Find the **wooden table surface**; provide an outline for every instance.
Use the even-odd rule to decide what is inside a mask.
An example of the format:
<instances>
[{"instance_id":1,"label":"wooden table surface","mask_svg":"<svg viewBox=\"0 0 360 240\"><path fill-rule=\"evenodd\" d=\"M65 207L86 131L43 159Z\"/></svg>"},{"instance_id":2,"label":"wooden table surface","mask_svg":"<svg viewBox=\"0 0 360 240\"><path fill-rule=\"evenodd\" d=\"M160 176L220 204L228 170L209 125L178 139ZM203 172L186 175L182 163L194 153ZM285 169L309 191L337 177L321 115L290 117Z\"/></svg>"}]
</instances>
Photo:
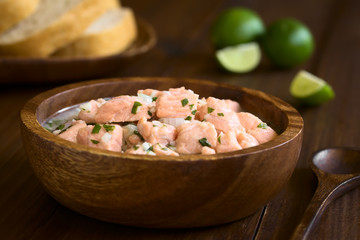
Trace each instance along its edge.
<instances>
[{"instance_id":1,"label":"wooden table surface","mask_svg":"<svg viewBox=\"0 0 360 240\"><path fill-rule=\"evenodd\" d=\"M123 0L123 5L130 6L156 29L158 40L157 45L149 52L123 65L114 73L108 73L110 77L137 76L158 76L187 77L205 79L238 85L261 90L281 98L296 107L304 118L305 126L303 146L297 167L290 181L274 199L260 211L244 219L226 225L196 229L170 230L141 229L102 222L78 214L59 204L45 192L29 166L22 144L19 126L19 112L26 101L37 94L60 84L15 85L3 84L0 89L0 109L1 113L0 136L0 239L185 239L215 239L288 239L299 221L316 188L317 182L307 164L314 151L328 147L341 146L360 147L360 0L308 0L296 1L276 0L272 1L262 0L257 1L243 0L215 0L211 1L199 0L165 1ZM251 8L258 12L267 24L279 18L291 16L297 18L306 24L313 32L316 42L316 51L312 58L302 65L292 69L280 70L273 67L265 59L255 71L242 75L226 73L217 67L208 35L210 25L222 10L239 5ZM320 221L310 232L311 239L360 239L360 187L331 202ZM333 87L336 93L335 99L318 107L308 108L299 106L291 97L288 89L292 79L299 69L305 69L328 81Z\"/></svg>"}]
</instances>

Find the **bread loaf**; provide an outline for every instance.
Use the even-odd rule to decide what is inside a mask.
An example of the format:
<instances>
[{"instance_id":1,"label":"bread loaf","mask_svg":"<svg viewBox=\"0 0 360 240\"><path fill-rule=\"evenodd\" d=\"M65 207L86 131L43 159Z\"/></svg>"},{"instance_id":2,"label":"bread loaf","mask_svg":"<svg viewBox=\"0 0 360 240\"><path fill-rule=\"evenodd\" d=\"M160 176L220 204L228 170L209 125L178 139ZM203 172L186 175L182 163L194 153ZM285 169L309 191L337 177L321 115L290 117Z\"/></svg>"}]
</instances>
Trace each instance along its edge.
<instances>
[{"instance_id":1,"label":"bread loaf","mask_svg":"<svg viewBox=\"0 0 360 240\"><path fill-rule=\"evenodd\" d=\"M82 36L78 39L56 52L54 56L77 57L92 57L103 56L118 53L124 50L133 42L137 35L137 31L135 18L133 12L130 8L117 8L109 10L95 21L87 28Z\"/></svg>"},{"instance_id":2,"label":"bread loaf","mask_svg":"<svg viewBox=\"0 0 360 240\"><path fill-rule=\"evenodd\" d=\"M1 33L13 26L20 21L25 18L29 16L35 10L38 5L39 0L0 0L0 33Z\"/></svg>"},{"instance_id":3,"label":"bread loaf","mask_svg":"<svg viewBox=\"0 0 360 240\"><path fill-rule=\"evenodd\" d=\"M118 6L117 0L68 0L64 1L44 0L40 0L37 9L31 15L0 35L0 55L7 56L45 57L51 54L57 49L68 44L81 36L87 27L107 10Z\"/></svg>"}]
</instances>

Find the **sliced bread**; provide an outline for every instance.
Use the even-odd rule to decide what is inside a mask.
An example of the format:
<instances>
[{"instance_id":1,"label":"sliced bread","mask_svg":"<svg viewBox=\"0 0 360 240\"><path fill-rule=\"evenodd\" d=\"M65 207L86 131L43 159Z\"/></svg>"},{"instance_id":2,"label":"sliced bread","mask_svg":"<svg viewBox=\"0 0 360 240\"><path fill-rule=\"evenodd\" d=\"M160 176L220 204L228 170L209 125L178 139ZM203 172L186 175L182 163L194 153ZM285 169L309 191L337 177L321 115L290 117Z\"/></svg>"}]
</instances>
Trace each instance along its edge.
<instances>
[{"instance_id":1,"label":"sliced bread","mask_svg":"<svg viewBox=\"0 0 360 240\"><path fill-rule=\"evenodd\" d=\"M96 19L109 9L113 8L119 4L116 0L68 0L64 1L44 0L40 0L38 7L35 12L28 17L0 35L0 55L9 56L18 56L45 57L49 55L59 48L70 43L81 36L85 29Z\"/></svg>"},{"instance_id":2,"label":"sliced bread","mask_svg":"<svg viewBox=\"0 0 360 240\"><path fill-rule=\"evenodd\" d=\"M29 16L36 8L38 6L39 0L0 0L0 19L1 17L0 26L0 33L1 33L13 26L20 21L25 18Z\"/></svg>"},{"instance_id":3,"label":"sliced bread","mask_svg":"<svg viewBox=\"0 0 360 240\"><path fill-rule=\"evenodd\" d=\"M54 54L55 56L70 57L95 57L109 55L119 53L126 49L135 39L137 35L136 21L133 12L130 8L117 8L109 10L90 25L81 37L58 51Z\"/></svg>"}]
</instances>

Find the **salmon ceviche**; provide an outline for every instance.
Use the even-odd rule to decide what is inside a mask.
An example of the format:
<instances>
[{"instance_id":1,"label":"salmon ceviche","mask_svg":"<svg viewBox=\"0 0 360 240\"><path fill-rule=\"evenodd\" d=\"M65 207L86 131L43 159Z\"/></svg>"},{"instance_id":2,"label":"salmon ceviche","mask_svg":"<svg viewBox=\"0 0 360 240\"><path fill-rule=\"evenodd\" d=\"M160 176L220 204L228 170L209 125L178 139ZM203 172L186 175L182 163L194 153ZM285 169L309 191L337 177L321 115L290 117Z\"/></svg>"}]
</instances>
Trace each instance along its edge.
<instances>
[{"instance_id":1,"label":"salmon ceviche","mask_svg":"<svg viewBox=\"0 0 360 240\"><path fill-rule=\"evenodd\" d=\"M248 112L242 111L239 103L229 99L220 99L212 97L202 98L191 90L180 87L162 91L151 89L139 90L136 96L123 95L107 99L95 99L77 106L71 113L64 111L56 117L51 117L43 126L59 137L69 141L88 146L107 150L132 154L151 155L163 155L178 156L182 154L214 154L234 151L255 146L271 140L277 136L276 132L258 117Z\"/></svg>"}]
</instances>

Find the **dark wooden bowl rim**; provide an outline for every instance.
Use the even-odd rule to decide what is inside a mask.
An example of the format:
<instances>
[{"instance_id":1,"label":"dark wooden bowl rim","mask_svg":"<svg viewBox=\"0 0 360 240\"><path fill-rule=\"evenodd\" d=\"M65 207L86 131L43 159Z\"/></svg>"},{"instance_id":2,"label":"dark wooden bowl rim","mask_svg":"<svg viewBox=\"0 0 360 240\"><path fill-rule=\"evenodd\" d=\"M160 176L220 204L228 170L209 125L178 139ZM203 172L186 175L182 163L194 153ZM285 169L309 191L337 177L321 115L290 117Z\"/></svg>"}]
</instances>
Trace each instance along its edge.
<instances>
[{"instance_id":1,"label":"dark wooden bowl rim","mask_svg":"<svg viewBox=\"0 0 360 240\"><path fill-rule=\"evenodd\" d=\"M69 84L46 91L36 96L27 102L21 112L23 122L30 130L38 135L42 138L59 145L64 148L75 149L79 151L89 152L93 154L111 157L115 157L119 159L128 159L152 161L191 161L216 160L234 158L239 158L245 155L250 155L276 148L285 144L298 136L303 131L303 120L300 114L292 106L280 99L257 90L226 84L209 81L193 79L183 79L160 77L131 77L129 78L116 78L95 80ZM90 85L100 85L107 82L138 81L150 81L154 81L167 82L171 81L175 83L180 80L184 83L191 83L209 85L237 90L252 95L260 95L266 97L265 101L269 102L277 107L287 116L288 123L284 131L273 140L257 146L236 151L212 155L203 155L199 154L183 155L177 157L159 156L137 155L114 152L85 146L64 140L54 135L41 126L37 118L37 109L40 104L47 99L65 91L75 88L84 88Z\"/></svg>"}]
</instances>

